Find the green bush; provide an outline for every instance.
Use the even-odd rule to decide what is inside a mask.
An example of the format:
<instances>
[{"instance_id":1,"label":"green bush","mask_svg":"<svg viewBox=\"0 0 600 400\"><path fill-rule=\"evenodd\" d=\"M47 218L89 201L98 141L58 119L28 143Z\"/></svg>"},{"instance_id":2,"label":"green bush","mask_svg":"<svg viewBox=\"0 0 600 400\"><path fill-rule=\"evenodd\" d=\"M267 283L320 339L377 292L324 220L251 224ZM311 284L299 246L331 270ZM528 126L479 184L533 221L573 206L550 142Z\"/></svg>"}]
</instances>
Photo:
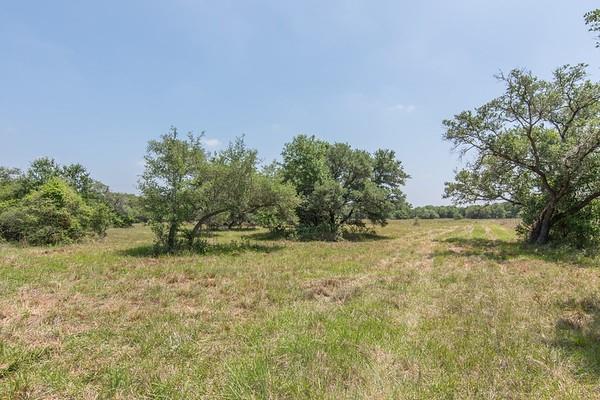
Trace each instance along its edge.
<instances>
[{"instance_id":1,"label":"green bush","mask_svg":"<svg viewBox=\"0 0 600 400\"><path fill-rule=\"evenodd\" d=\"M27 223L27 215L22 208L13 207L13 208L4 209L4 211L0 213L0 238L7 241L21 241L24 239Z\"/></svg>"},{"instance_id":2,"label":"green bush","mask_svg":"<svg viewBox=\"0 0 600 400\"><path fill-rule=\"evenodd\" d=\"M110 209L105 205L101 203L89 206L76 191L63 180L55 177L50 179L36 190L32 191L20 201L3 208L0 214L0 234L5 240L23 242L34 245L41 245L73 242L91 234L104 235L112 219Z\"/></svg>"},{"instance_id":3,"label":"green bush","mask_svg":"<svg viewBox=\"0 0 600 400\"><path fill-rule=\"evenodd\" d=\"M304 240L314 240L335 241L340 241L343 237L343 230L338 228L337 226L332 226L331 224L323 223L316 225L299 225L297 229L297 234L299 239Z\"/></svg>"},{"instance_id":4,"label":"green bush","mask_svg":"<svg viewBox=\"0 0 600 400\"><path fill-rule=\"evenodd\" d=\"M549 243L555 246L562 246L583 249L590 249L594 251L600 249L600 199L592 202L578 212L564 217L555 222L549 236ZM517 232L526 240L534 224L544 205L542 198L533 198L526 206L522 208L522 222L517 228ZM567 201L560 205L561 210L569 209L573 203Z\"/></svg>"},{"instance_id":5,"label":"green bush","mask_svg":"<svg viewBox=\"0 0 600 400\"><path fill-rule=\"evenodd\" d=\"M553 243L557 243L564 244L578 248L595 249L600 248L600 201L596 201L583 209L579 213L559 221L552 232L550 239Z\"/></svg>"},{"instance_id":6,"label":"green bush","mask_svg":"<svg viewBox=\"0 0 600 400\"><path fill-rule=\"evenodd\" d=\"M106 204L102 203L97 204L93 205L92 210L90 221L90 227L93 232L99 236L104 237L108 228L113 224L114 218L114 214L111 210Z\"/></svg>"},{"instance_id":7,"label":"green bush","mask_svg":"<svg viewBox=\"0 0 600 400\"><path fill-rule=\"evenodd\" d=\"M27 195L23 201L23 209L27 216L24 237L25 241L31 244L46 244L69 243L80 239L85 235L91 224L92 210L74 190L66 182L59 178L51 178L37 190Z\"/></svg>"}]
</instances>

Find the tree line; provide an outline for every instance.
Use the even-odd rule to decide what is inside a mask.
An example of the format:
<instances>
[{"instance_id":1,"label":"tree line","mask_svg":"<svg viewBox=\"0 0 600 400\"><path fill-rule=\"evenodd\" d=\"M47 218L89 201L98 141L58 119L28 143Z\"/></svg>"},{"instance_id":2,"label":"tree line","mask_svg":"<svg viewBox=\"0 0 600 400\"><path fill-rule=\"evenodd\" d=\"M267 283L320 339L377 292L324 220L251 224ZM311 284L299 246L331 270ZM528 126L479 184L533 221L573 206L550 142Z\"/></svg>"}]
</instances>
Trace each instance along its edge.
<instances>
[{"instance_id":1,"label":"tree line","mask_svg":"<svg viewBox=\"0 0 600 400\"><path fill-rule=\"evenodd\" d=\"M520 217L518 230L526 242L537 245L553 242L581 247L594 247L600 245L600 84L589 80L585 64L563 66L555 70L551 79L541 79L529 71L516 69L497 77L504 85L504 93L475 109L462 112L444 121L444 137L467 160L452 182L446 183L445 197L451 198L456 206L410 208L401 189L409 177L392 149L380 149L371 153L343 143L330 143L314 136L298 135L283 147L281 161L264 166L259 163L257 151L246 146L242 136L220 151L212 154L202 146L202 135L179 135L176 128L148 143L144 171L139 181L140 197L111 192L107 186L93 179L81 164L62 166L47 158L37 160L25 171L0 167L0 239L38 244L64 243L95 235L103 236L109 226L127 226L142 221L150 224L156 236L157 248L169 252L184 248L203 247L202 231L216 225L236 226L251 224L267 227L272 231L303 239L339 240L347 231L366 230L366 221L383 226L391 218L457 218ZM584 15L592 32L600 33L600 9ZM484 202L487 206L472 206Z\"/></svg>"},{"instance_id":2,"label":"tree line","mask_svg":"<svg viewBox=\"0 0 600 400\"><path fill-rule=\"evenodd\" d=\"M37 245L67 243L93 236L104 236L109 226L126 227L136 222L147 222L155 233L157 250L171 252L181 249L198 249L205 245L202 235L206 229L247 225L266 227L275 233L302 239L339 240L346 232L366 231L366 221L384 226L392 212L407 202L401 188L408 176L392 150L381 149L372 153L354 148L344 143L331 143L312 136L298 135L283 148L281 162L260 165L257 151L248 147L242 136L231 142L224 150L212 153L203 148L202 135L180 135L175 127L158 139L148 141L144 171L139 180L140 195L114 193L104 184L94 179L81 164L60 165L48 157L35 160L26 171L4 167L0 168L0 239Z\"/></svg>"},{"instance_id":3,"label":"tree line","mask_svg":"<svg viewBox=\"0 0 600 400\"><path fill-rule=\"evenodd\" d=\"M396 219L411 219L415 218L422 219L464 219L494 219L519 218L520 207L507 202L498 203L481 205L459 206L450 205L446 206L439 206L429 205L416 207L412 207L408 204L403 205L392 213L391 218Z\"/></svg>"},{"instance_id":4,"label":"tree line","mask_svg":"<svg viewBox=\"0 0 600 400\"><path fill-rule=\"evenodd\" d=\"M276 233L300 239L339 240L346 232L367 231L366 221L384 226L388 219L485 218L522 218L520 232L529 237L536 228L531 222L541 202L516 201L490 189L504 182L497 174L508 170L493 169L485 164L496 160L488 155L479 154L483 161L457 173L457 181L447 184L446 194L459 202L508 200L484 205L411 207L401 189L409 177L392 150L382 149L370 153L343 143L330 143L314 136L298 135L283 147L281 161L260 165L257 151L246 146L243 136L236 139L222 151L210 153L203 146L202 135L180 135L175 127L158 139L148 141L144 171L139 180L140 195L110 192L108 186L92 178L81 164L60 165L50 158L36 159L26 171L0 167L0 239L34 244L67 243L91 236L103 236L109 226L126 227L136 222L147 222L155 233L157 250L171 252L181 249L199 249L207 244L201 237L204 230L218 227L263 226ZM592 201L573 219L565 219L573 225L562 224L552 232L557 237L578 245L591 243L599 236L595 230L598 220L597 201ZM534 187L518 192L525 196L544 198ZM511 130L511 140L518 140L519 130ZM586 181L586 188L599 179L596 175ZM460 182L468 174L479 181ZM587 157L597 157L597 150L592 148ZM524 184L524 175L514 181ZM597 165L590 161L584 169ZM483 197L484 190L490 190L487 197ZM494 179L485 176L494 172Z\"/></svg>"},{"instance_id":5,"label":"tree line","mask_svg":"<svg viewBox=\"0 0 600 400\"><path fill-rule=\"evenodd\" d=\"M312 136L300 135L284 146L281 162L260 167L256 150L247 147L243 138L238 138L222 151L210 154L203 148L201 137L190 133L182 137L175 128L166 134L149 142L145 158L146 166L139 184L144 206L157 239L157 246L169 252L182 248L195 248L205 246L201 236L203 229L219 223L229 225L252 223L266 227L273 231L305 239L337 240L349 229L365 229L365 220L383 226L392 211L405 197L400 188L408 177L393 151L384 149L371 153L353 148L346 143L329 143Z\"/></svg>"}]
</instances>

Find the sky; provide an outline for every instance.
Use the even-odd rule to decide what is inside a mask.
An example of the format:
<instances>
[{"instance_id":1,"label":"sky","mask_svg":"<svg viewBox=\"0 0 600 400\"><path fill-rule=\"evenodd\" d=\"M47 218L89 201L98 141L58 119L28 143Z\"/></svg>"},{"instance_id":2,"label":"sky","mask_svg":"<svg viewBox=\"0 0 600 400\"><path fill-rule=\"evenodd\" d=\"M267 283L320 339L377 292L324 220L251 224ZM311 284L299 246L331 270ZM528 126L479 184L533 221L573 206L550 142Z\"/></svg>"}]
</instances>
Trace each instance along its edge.
<instances>
[{"instance_id":1,"label":"sky","mask_svg":"<svg viewBox=\"0 0 600 400\"><path fill-rule=\"evenodd\" d=\"M265 163L279 158L283 145L302 132L371 151L381 148L393 149L411 177L404 190L413 205L450 203L442 197L444 185L461 165L458 155L443 138L443 120L484 103L503 92L494 75L523 67L547 79L557 66L587 62L592 80L600 78L600 49L594 48L594 38L583 23L583 13L598 5L588 0L479 0L427 1L342 0L264 1L141 0L65 1L0 0L0 165L24 168L36 157L49 156L61 163L81 162L97 178L116 191L136 192L136 182L142 171L146 142L176 126L180 131L205 132L205 146L215 152L242 133Z\"/></svg>"}]
</instances>

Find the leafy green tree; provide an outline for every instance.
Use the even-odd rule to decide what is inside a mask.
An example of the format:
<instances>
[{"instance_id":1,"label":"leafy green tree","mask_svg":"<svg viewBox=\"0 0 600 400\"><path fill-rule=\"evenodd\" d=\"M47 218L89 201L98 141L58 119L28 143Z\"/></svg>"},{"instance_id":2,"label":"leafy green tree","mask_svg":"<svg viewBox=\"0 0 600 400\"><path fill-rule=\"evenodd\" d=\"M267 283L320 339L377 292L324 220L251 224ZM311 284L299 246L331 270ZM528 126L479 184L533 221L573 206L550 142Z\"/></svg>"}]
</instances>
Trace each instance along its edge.
<instances>
[{"instance_id":1,"label":"leafy green tree","mask_svg":"<svg viewBox=\"0 0 600 400\"><path fill-rule=\"evenodd\" d=\"M29 192L38 188L46 183L52 178L59 177L67 183L83 197L86 199L94 198L99 199L105 191L108 191L108 187L92 179L89 172L83 165L79 164L60 165L53 158L43 157L33 161L27 171L19 177L22 183L23 190L20 195L24 195Z\"/></svg>"},{"instance_id":2,"label":"leafy green tree","mask_svg":"<svg viewBox=\"0 0 600 400\"><path fill-rule=\"evenodd\" d=\"M158 141L154 140L149 142L145 170L139 184L144 203L159 242L167 251L172 252L180 245L194 246L201 233L202 227L218 219L223 220L229 215L244 216L245 219L259 211L269 210L280 214L285 213L285 208L295 207L295 194L292 188L271 177L258 171L256 151L246 147L243 138L238 138L224 150L209 157L202 147L201 138L189 134L187 139L180 139L174 127L168 134L162 136ZM185 228L188 223L194 224L190 230ZM180 236L185 236L185 243L179 240Z\"/></svg>"},{"instance_id":3,"label":"leafy green tree","mask_svg":"<svg viewBox=\"0 0 600 400\"><path fill-rule=\"evenodd\" d=\"M139 182L139 188L142 194L144 206L148 214L159 243L169 252L173 252L177 246L178 234L183 224L191 219L194 211L194 201L197 196L196 185L199 174L206 167L206 153L201 142L201 136L195 136L190 133L186 138L180 138L177 129L173 127L168 133L161 136L159 140L150 140L147 147L147 152L145 156L145 169Z\"/></svg>"},{"instance_id":4,"label":"leafy green tree","mask_svg":"<svg viewBox=\"0 0 600 400\"><path fill-rule=\"evenodd\" d=\"M36 159L32 162L23 177L24 185L27 192L34 190L38 188L47 182L52 178L60 176L60 166L54 161L56 160L46 157Z\"/></svg>"},{"instance_id":5,"label":"leafy green tree","mask_svg":"<svg viewBox=\"0 0 600 400\"><path fill-rule=\"evenodd\" d=\"M257 158L257 151L246 147L243 138L237 138L234 142L230 143L227 148L215 155L210 161L200 175L195 179L196 193L194 200L194 213L193 218L195 224L190 237L192 241L199 236L201 228L212 219L225 213L243 215L252 193L252 180L256 172Z\"/></svg>"},{"instance_id":6,"label":"leafy green tree","mask_svg":"<svg viewBox=\"0 0 600 400\"><path fill-rule=\"evenodd\" d=\"M395 204L392 212L391 217L393 219L406 219L411 218L412 206L411 204L406 201L400 201Z\"/></svg>"},{"instance_id":7,"label":"leafy green tree","mask_svg":"<svg viewBox=\"0 0 600 400\"><path fill-rule=\"evenodd\" d=\"M291 183L296 189L301 196L308 196L313 192L315 184L319 184L324 182L328 178L329 174L326 157L328 152L329 144L312 136L300 135L295 137L291 143L285 144L282 154L283 158L283 163L282 174L284 181Z\"/></svg>"},{"instance_id":8,"label":"leafy green tree","mask_svg":"<svg viewBox=\"0 0 600 400\"><path fill-rule=\"evenodd\" d=\"M551 81L542 80L525 71L515 70L498 78L505 84L505 93L473 111L465 111L443 122L447 129L444 138L455 145L462 155L469 154L466 167L457 173L454 182L447 183L445 195L460 203L503 200L521 207L523 214L523 229L531 243L542 244L569 233L560 230L569 226L564 222L584 213L594 200L600 197L600 85L586 79L585 65L563 66L556 70Z\"/></svg>"},{"instance_id":9,"label":"leafy green tree","mask_svg":"<svg viewBox=\"0 0 600 400\"><path fill-rule=\"evenodd\" d=\"M195 194L193 202L194 211L192 219L195 224L189 235L190 246L199 237L202 227L217 217L225 214L230 217L236 217L248 220L254 218L259 211L263 216L267 214L280 219L288 217L297 204L295 193L292 187L283 183L278 177L263 173L258 170L258 160L256 150L247 148L243 138L238 138L225 149L215 155L195 179Z\"/></svg>"},{"instance_id":10,"label":"leafy green tree","mask_svg":"<svg viewBox=\"0 0 600 400\"><path fill-rule=\"evenodd\" d=\"M585 22L589 27L589 31L597 33L596 42L596 47L600 47L600 9L596 9L586 13L584 16Z\"/></svg>"},{"instance_id":11,"label":"leafy green tree","mask_svg":"<svg viewBox=\"0 0 600 400\"><path fill-rule=\"evenodd\" d=\"M111 209L113 214L113 224L118 227L130 227L133 223L144 222L148 222L148 217L143 208L142 202L140 197L134 194L113 192L108 191L104 196L105 201Z\"/></svg>"},{"instance_id":12,"label":"leafy green tree","mask_svg":"<svg viewBox=\"0 0 600 400\"><path fill-rule=\"evenodd\" d=\"M363 219L367 219L374 223L384 224L392 212L395 204L405 200L400 188L408 177L392 150L379 150L372 155L365 151L351 148L348 144L340 143L331 144L311 136L299 135L284 147L283 153L282 174L284 181L292 183L302 200L297 210L301 233L313 236L319 236L331 239L339 238L343 226L348 225L363 226Z\"/></svg>"},{"instance_id":13,"label":"leafy green tree","mask_svg":"<svg viewBox=\"0 0 600 400\"><path fill-rule=\"evenodd\" d=\"M61 167L58 175L63 179L83 197L86 199L98 197L99 192L99 185L91 178L90 174L84 166L80 164L72 164ZM108 187L103 184L106 192L108 192Z\"/></svg>"},{"instance_id":14,"label":"leafy green tree","mask_svg":"<svg viewBox=\"0 0 600 400\"><path fill-rule=\"evenodd\" d=\"M15 204L21 196L22 197L25 190L23 186L22 174L19 169L12 168L0 167L0 213L5 209Z\"/></svg>"},{"instance_id":15,"label":"leafy green tree","mask_svg":"<svg viewBox=\"0 0 600 400\"><path fill-rule=\"evenodd\" d=\"M91 230L101 237L105 237L108 229L114 222L114 215L111 209L107 204L100 202L94 204L91 208L91 213L89 223Z\"/></svg>"}]
</instances>

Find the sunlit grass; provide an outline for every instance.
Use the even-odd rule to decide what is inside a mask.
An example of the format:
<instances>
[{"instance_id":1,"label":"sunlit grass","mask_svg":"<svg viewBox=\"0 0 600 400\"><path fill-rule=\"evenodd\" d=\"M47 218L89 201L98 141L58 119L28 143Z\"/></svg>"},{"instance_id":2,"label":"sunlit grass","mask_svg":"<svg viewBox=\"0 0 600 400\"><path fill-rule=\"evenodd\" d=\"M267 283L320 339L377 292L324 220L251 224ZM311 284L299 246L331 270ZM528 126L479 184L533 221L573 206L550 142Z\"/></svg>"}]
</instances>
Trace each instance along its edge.
<instances>
[{"instance_id":1,"label":"sunlit grass","mask_svg":"<svg viewBox=\"0 0 600 400\"><path fill-rule=\"evenodd\" d=\"M600 398L600 275L596 260L558 251L544 253L519 245L512 229L514 221L446 221L394 222L378 231L379 238L334 243L273 240L259 231L220 232L208 239L212 246L206 253L153 257L150 251L152 235L146 227L112 230L104 241L52 248L0 247L0 398L281 398Z\"/></svg>"}]
</instances>

